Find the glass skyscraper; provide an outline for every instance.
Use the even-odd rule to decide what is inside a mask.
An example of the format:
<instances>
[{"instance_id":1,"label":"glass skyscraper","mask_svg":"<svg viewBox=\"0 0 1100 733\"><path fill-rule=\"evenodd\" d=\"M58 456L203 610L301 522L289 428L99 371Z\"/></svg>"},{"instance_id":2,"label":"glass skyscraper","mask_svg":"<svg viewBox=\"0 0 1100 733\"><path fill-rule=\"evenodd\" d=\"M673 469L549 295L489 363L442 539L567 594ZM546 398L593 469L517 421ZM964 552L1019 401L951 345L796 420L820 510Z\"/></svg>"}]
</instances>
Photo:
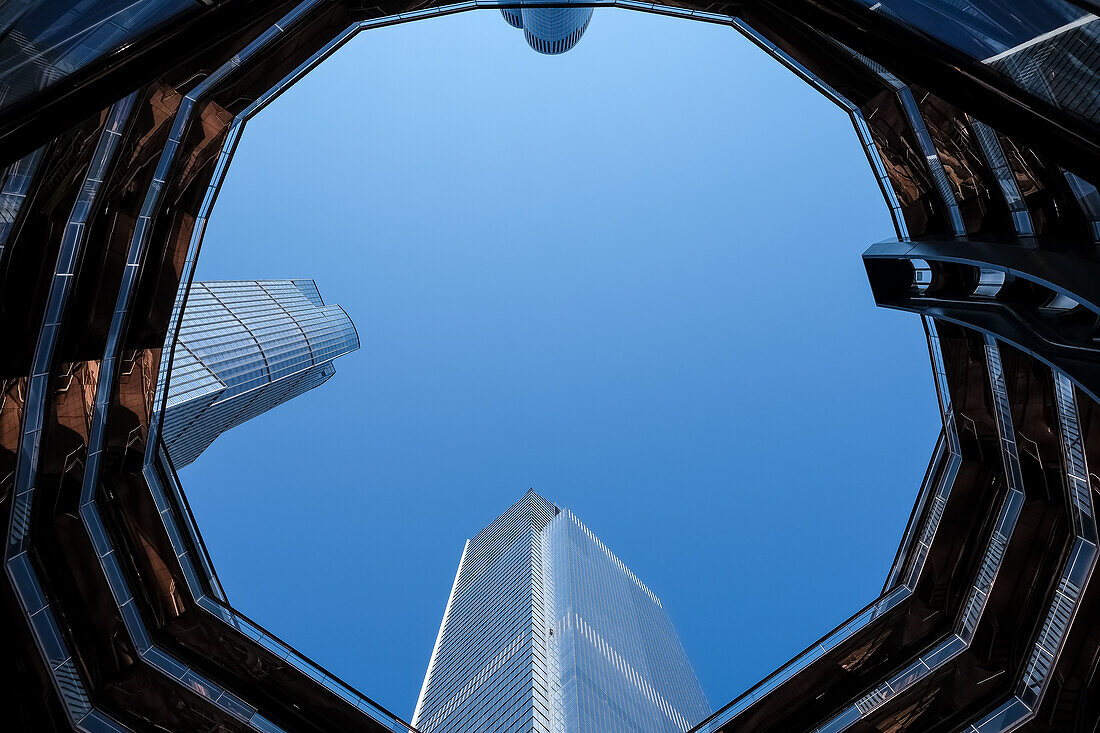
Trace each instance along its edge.
<instances>
[{"instance_id":1,"label":"glass skyscraper","mask_svg":"<svg viewBox=\"0 0 1100 733\"><path fill-rule=\"evenodd\" d=\"M524 36L531 48L543 54L554 55L563 53L574 47L586 30L591 19L593 11L592 7L559 8L526 7L522 8L501 8L501 13L510 25L524 31Z\"/></svg>"},{"instance_id":2,"label":"glass skyscraper","mask_svg":"<svg viewBox=\"0 0 1100 733\"><path fill-rule=\"evenodd\" d=\"M709 713L709 706L669 618L658 599L576 516L532 491L466 543L414 715L413 725L424 733L439 731L477 731L569 733L670 733L686 731Z\"/></svg>"},{"instance_id":3,"label":"glass skyscraper","mask_svg":"<svg viewBox=\"0 0 1100 733\"><path fill-rule=\"evenodd\" d=\"M461 12L497 9L543 54L567 51L583 33L591 11L574 3L506 0L364 3L347 0L11 0L0 3L0 530L5 535L0 595L0 708L3 731L110 733L226 730L259 733L415 733L402 719L235 610L223 590L166 449L167 371L196 399L187 429L217 435L217 402L248 381L223 427L276 397L292 378L270 359L296 347L305 374L324 379L311 336L307 364L291 317L269 351L229 320L208 326L222 341L197 366L175 340L210 216L249 120L356 34ZM740 2L601 0L601 6L724 25L762 50L848 114L894 224L894 236L867 247L862 259L876 305L920 315L926 335L943 427L881 595L695 727L698 733L965 731L972 733L1095 733L1100 716L1100 532L1098 522L1100 443L1100 1L1091 0L758 0ZM639 730L631 716L650 707L645 732L695 717L663 673L676 665L646 666L646 650L673 646L671 631L629 635L660 609L565 512L531 496L529 509L468 546L417 711L423 730L510 731L587 725L601 731ZM811 293L788 293L779 267L769 274L777 297L810 297L826 308L830 283ZM814 198L810 193L774 202L779 217ZM780 448L811 440L793 422ZM231 377L218 375L213 353L222 348ZM743 114L775 114L765 106L746 105ZM790 252L777 241L776 257L786 265ZM365 83L386 69L363 69ZM307 206L286 215L319 216Z\"/></svg>"},{"instance_id":4,"label":"glass skyscraper","mask_svg":"<svg viewBox=\"0 0 1100 733\"><path fill-rule=\"evenodd\" d=\"M185 307L169 380L169 388L162 435L176 469L190 464L222 433L326 382L335 372L332 360L359 348L358 336L350 319L339 305L325 305L313 280L202 281L194 284Z\"/></svg>"}]
</instances>

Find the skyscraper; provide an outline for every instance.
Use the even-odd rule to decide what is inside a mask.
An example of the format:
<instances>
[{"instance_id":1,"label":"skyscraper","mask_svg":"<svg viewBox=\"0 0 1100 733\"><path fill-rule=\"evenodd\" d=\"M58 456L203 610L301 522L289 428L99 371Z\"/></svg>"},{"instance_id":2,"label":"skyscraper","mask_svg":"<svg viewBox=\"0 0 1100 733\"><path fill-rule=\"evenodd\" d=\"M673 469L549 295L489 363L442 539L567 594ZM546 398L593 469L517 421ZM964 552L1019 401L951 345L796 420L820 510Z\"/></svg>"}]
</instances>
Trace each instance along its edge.
<instances>
[{"instance_id":1,"label":"skyscraper","mask_svg":"<svg viewBox=\"0 0 1100 733\"><path fill-rule=\"evenodd\" d=\"M501 13L510 26L524 30L524 37L531 48L543 54L554 55L563 53L574 47L586 30L591 19L593 11L592 7L553 8L539 7L524 7L522 8L501 8Z\"/></svg>"},{"instance_id":2,"label":"skyscraper","mask_svg":"<svg viewBox=\"0 0 1100 733\"><path fill-rule=\"evenodd\" d=\"M162 432L169 356L209 217L248 120L358 32L475 9L498 8L519 28L542 13L563 19L549 42L567 48L578 36L586 9L511 2L295 0L99 0L0 2L0 527L6 528L0 590L0 706L4 730L101 733L220 730L293 733L410 731L402 720L240 614L225 597L166 457ZM896 236L867 248L863 261L877 305L919 314L925 327L944 426L881 596L696 727L700 733L789 733L793 731L1095 731L1100 720L1100 582L1095 505L1100 448L1100 90L1098 0L612 0L598 4L729 26L822 94L848 114L894 222ZM785 288L786 250L776 246L773 297L820 297ZM811 190L775 203L778 216L814 198ZM793 429L780 437L785 447L814 439ZM775 114L767 106L743 105L738 114ZM365 84L385 69L363 69ZM319 216L307 206L288 215Z\"/></svg>"},{"instance_id":3,"label":"skyscraper","mask_svg":"<svg viewBox=\"0 0 1100 733\"><path fill-rule=\"evenodd\" d=\"M705 697L660 600L575 516L530 489L517 503L466 543L412 722L423 733L464 730L475 731L570 733L671 733L686 731L710 712Z\"/></svg>"},{"instance_id":4,"label":"skyscraper","mask_svg":"<svg viewBox=\"0 0 1100 733\"><path fill-rule=\"evenodd\" d=\"M332 360L359 348L358 336L350 319L340 306L325 305L313 280L202 281L194 284L185 307L169 379L169 390L162 431L163 440L176 468L188 465L222 433L326 382L335 372Z\"/></svg>"}]
</instances>

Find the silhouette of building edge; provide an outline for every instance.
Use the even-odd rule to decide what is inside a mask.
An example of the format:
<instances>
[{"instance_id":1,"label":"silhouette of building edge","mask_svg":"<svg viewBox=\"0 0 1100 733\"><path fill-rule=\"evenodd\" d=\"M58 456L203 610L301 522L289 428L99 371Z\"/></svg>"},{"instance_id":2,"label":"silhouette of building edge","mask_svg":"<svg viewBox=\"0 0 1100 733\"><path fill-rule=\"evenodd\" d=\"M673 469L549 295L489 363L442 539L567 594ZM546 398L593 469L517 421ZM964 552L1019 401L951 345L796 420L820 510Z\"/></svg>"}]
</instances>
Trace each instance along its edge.
<instances>
[{"instance_id":1,"label":"silhouette of building edge","mask_svg":"<svg viewBox=\"0 0 1100 733\"><path fill-rule=\"evenodd\" d=\"M1100 150L1095 1L745 0L741 2L645 4L619 0L605 5L730 26L849 113L894 220L896 237L871 245L862 256L876 304L917 314L925 326L944 425L882 595L783 667L697 725L697 731L1093 731L1100 720L1100 583L1096 583L1095 465L1100 464L1097 238L1100 234ZM128 5L111 2L34 4L17 0L0 7L0 509L6 534L0 610L4 631L1 695L6 729L23 731L409 731L399 717L306 658L232 607L218 581L163 443L168 373L207 219L247 119L358 32L474 8L474 4L152 0ZM813 192L791 191L786 206L800 206Z\"/></svg>"}]
</instances>

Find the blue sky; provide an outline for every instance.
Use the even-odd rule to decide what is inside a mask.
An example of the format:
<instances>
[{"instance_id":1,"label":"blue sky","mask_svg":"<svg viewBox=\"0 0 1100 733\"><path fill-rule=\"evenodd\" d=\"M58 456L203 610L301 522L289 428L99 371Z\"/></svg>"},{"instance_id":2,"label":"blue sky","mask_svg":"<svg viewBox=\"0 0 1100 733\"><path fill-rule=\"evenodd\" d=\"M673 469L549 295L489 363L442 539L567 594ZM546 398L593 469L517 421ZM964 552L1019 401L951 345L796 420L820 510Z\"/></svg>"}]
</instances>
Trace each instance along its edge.
<instances>
[{"instance_id":1,"label":"blue sky","mask_svg":"<svg viewBox=\"0 0 1100 733\"><path fill-rule=\"evenodd\" d=\"M725 703L878 595L932 450L939 423L922 329L916 316L875 309L859 256L870 243L893 236L887 210L846 115L729 28L601 8L577 48L558 58L535 54L495 11L481 11L363 33L249 123L212 218L199 264L199 279L314 277L328 302L342 304L357 325L363 349L337 361L337 374L328 384L222 437L181 477L231 602L400 716L410 717L464 542L532 487L574 512L663 599L713 706Z\"/></svg>"}]
</instances>

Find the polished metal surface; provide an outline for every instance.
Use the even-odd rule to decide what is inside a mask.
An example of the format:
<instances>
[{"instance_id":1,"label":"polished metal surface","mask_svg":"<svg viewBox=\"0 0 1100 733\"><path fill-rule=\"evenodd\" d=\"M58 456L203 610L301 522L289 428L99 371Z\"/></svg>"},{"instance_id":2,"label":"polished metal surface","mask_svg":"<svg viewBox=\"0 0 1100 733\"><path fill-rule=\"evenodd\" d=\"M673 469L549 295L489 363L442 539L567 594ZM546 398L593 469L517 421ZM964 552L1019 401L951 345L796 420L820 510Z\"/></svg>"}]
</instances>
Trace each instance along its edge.
<instances>
[{"instance_id":1,"label":"polished metal surface","mask_svg":"<svg viewBox=\"0 0 1100 733\"><path fill-rule=\"evenodd\" d=\"M385 3L140 0L128 3L15 2L0 6L0 509L7 534L0 604L7 642L1 701L13 730L408 731L409 725L233 609L220 585L170 458L178 437L170 373L189 373L185 343L209 329L186 326L188 299L199 315L208 290L191 282L209 215L247 121L350 38L374 28L478 9L498 10L540 53L562 53L578 42L595 8L634 10L731 26L848 113L894 220L897 238L867 249L863 260L877 305L919 313L925 324L944 426L881 597L710 718L639 661L648 653L638 634L619 636L602 603L632 594L658 605L566 511L549 516L530 552L545 571L529 584L546 594L530 629L554 628L554 646L589 655L598 682L571 688L559 656L546 655L545 674L564 681L546 715L596 721L594 729L630 729L591 702L597 689L636 703L635 719L672 730L743 731L844 730L1093 731L1100 717L1100 586L1095 579L1097 480L1088 468L1100 460L1100 263L1095 247L1100 238L1100 59L1095 2L967 0L749 0L740 3L534 2ZM595 603L567 605L556 558L582 549L602 560L587 573ZM416 717L447 730L431 678L446 679L447 662L435 654ZM282 319L272 332L298 345L314 342ZM279 382L261 347L249 373ZM454 602L444 622L479 624ZM654 638L666 658L675 637L670 628ZM506 723L491 716L473 727Z\"/></svg>"}]
</instances>

